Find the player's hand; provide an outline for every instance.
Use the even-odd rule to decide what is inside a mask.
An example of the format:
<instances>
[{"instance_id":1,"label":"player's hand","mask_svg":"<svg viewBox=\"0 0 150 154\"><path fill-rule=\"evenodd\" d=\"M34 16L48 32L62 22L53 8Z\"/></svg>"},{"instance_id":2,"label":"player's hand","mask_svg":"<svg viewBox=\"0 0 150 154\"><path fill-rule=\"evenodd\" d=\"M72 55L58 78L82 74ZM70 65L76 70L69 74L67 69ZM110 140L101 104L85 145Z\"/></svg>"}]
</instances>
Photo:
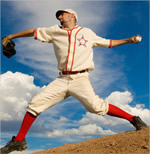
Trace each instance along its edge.
<instances>
[{"instance_id":1,"label":"player's hand","mask_svg":"<svg viewBox=\"0 0 150 154\"><path fill-rule=\"evenodd\" d=\"M138 35L131 37L130 39L129 37L129 42L132 43L136 43L136 44L140 42L142 38L142 36ZM136 38L139 37L139 40Z\"/></svg>"},{"instance_id":2,"label":"player's hand","mask_svg":"<svg viewBox=\"0 0 150 154\"><path fill-rule=\"evenodd\" d=\"M10 41L11 40L7 37L4 37L2 41L3 46L6 46Z\"/></svg>"},{"instance_id":3,"label":"player's hand","mask_svg":"<svg viewBox=\"0 0 150 154\"><path fill-rule=\"evenodd\" d=\"M8 38L10 37L3 37L2 40L2 45L3 43L2 50L3 48L3 53L7 58L11 58L12 56L16 54L16 51L14 47L15 47L15 43L10 39Z\"/></svg>"}]
</instances>

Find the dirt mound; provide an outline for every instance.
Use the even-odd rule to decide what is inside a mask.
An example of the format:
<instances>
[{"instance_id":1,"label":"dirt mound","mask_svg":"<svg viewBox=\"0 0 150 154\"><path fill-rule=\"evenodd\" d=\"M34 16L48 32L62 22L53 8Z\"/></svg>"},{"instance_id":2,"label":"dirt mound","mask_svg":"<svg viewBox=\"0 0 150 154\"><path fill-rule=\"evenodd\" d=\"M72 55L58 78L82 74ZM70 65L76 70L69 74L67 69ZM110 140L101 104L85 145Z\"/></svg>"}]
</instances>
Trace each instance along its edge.
<instances>
[{"instance_id":1,"label":"dirt mound","mask_svg":"<svg viewBox=\"0 0 150 154\"><path fill-rule=\"evenodd\" d=\"M127 154L141 154L143 153L150 154L149 133L150 126L145 128L139 131L131 131L120 133L114 135L93 139L78 143L68 144L58 147L45 150L38 152L33 153L35 154L46 154L44 153L53 154L108 154L112 153Z\"/></svg>"}]
</instances>

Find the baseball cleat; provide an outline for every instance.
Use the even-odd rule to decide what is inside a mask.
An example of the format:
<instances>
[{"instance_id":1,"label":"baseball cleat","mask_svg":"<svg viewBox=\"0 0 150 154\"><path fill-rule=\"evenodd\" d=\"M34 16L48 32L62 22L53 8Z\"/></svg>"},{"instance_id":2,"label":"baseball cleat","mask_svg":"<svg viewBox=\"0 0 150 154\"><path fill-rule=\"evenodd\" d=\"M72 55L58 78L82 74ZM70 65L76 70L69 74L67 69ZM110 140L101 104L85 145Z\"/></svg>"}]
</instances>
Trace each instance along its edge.
<instances>
[{"instance_id":1,"label":"baseball cleat","mask_svg":"<svg viewBox=\"0 0 150 154\"><path fill-rule=\"evenodd\" d=\"M27 143L25 139L24 139L20 142L15 140L15 136L13 136L11 140L11 141L8 142L4 147L0 149L0 153L3 154L7 154L14 151L22 151L26 149L27 149Z\"/></svg>"},{"instance_id":2,"label":"baseball cleat","mask_svg":"<svg viewBox=\"0 0 150 154\"><path fill-rule=\"evenodd\" d=\"M137 129L135 130L140 130L145 127L147 127L147 125L143 122L139 116L134 116L133 119L134 120L130 123Z\"/></svg>"}]
</instances>

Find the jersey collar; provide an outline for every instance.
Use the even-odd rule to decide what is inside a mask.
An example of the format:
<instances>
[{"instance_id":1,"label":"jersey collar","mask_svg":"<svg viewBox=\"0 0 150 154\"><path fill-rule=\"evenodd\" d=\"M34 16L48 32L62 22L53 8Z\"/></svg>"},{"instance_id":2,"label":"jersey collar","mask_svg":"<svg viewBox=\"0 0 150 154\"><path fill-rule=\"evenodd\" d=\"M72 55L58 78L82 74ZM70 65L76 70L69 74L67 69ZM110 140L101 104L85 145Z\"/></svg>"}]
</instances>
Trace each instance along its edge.
<instances>
[{"instance_id":1,"label":"jersey collar","mask_svg":"<svg viewBox=\"0 0 150 154\"><path fill-rule=\"evenodd\" d=\"M77 24L74 28L70 29L64 28L63 26L59 26L60 28L64 30L71 31L74 29L78 28L78 26Z\"/></svg>"}]
</instances>

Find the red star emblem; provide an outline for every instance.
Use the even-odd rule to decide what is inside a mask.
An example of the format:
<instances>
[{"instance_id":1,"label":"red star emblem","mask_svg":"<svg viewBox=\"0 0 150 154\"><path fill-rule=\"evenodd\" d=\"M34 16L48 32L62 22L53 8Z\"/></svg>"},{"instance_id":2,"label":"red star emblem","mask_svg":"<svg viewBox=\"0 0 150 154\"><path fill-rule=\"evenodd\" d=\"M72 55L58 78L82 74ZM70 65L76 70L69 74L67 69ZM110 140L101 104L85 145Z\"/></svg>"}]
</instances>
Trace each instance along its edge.
<instances>
[{"instance_id":1,"label":"red star emblem","mask_svg":"<svg viewBox=\"0 0 150 154\"><path fill-rule=\"evenodd\" d=\"M79 41L79 46L83 45L84 46L86 47L86 43L89 41L87 39L86 41L83 35L80 39L76 39Z\"/></svg>"}]
</instances>

